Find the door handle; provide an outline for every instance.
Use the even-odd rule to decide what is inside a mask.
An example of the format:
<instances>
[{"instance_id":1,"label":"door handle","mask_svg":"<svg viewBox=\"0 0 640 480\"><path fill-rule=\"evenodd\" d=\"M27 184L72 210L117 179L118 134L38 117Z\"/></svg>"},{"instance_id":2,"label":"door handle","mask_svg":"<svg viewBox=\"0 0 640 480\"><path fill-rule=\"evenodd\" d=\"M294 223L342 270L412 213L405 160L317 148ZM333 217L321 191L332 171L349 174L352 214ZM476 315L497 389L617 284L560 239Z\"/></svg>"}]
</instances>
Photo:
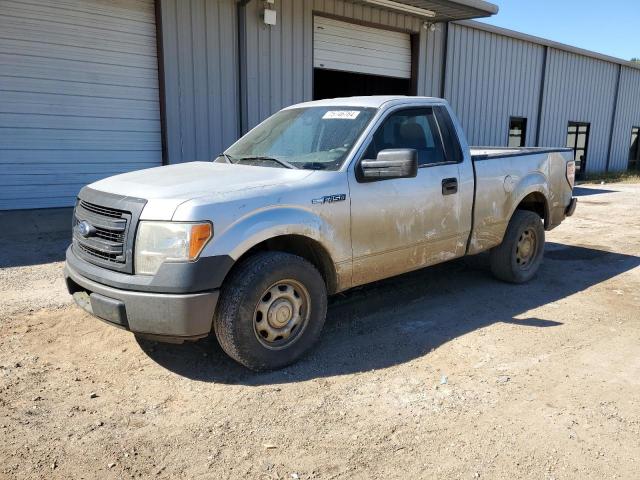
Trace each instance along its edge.
<instances>
[{"instance_id":1,"label":"door handle","mask_svg":"<svg viewBox=\"0 0 640 480\"><path fill-rule=\"evenodd\" d=\"M442 180L442 195L449 195L457 193L458 189L458 183L457 178L447 178Z\"/></svg>"}]
</instances>

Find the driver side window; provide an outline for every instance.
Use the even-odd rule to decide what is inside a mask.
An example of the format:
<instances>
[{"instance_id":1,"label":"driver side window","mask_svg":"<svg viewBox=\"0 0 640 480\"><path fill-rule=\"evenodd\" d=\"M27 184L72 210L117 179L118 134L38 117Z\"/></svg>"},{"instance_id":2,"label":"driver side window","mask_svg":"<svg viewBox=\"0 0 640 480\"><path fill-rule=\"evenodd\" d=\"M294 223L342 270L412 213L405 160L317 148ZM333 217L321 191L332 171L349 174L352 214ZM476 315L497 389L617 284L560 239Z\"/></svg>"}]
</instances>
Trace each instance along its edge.
<instances>
[{"instance_id":1,"label":"driver side window","mask_svg":"<svg viewBox=\"0 0 640 480\"><path fill-rule=\"evenodd\" d=\"M437 122L432 108L418 108L398 111L389 115L375 133L365 153L365 159L375 159L381 150L403 148L415 149L418 154L418 166L441 163L446 161Z\"/></svg>"}]
</instances>

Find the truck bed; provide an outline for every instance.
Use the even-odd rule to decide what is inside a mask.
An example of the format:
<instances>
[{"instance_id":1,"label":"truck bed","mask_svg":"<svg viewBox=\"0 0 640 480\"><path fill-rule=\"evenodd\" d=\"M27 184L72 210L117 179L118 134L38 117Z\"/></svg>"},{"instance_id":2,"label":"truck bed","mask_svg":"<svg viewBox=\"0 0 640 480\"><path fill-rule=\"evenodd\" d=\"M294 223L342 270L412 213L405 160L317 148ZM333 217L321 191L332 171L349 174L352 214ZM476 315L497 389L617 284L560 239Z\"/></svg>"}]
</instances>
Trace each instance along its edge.
<instances>
[{"instance_id":1,"label":"truck bed","mask_svg":"<svg viewBox=\"0 0 640 480\"><path fill-rule=\"evenodd\" d=\"M478 253L494 246L501 242L514 208L525 195L531 192L536 192L551 200L548 206L549 210L545 219L545 227L552 228L564 218L564 209L571 199L572 191L566 179L566 164L573 159L573 150L565 148L512 148L490 147L471 147L471 151L475 181L475 200L473 210L474 223L468 253Z\"/></svg>"},{"instance_id":2,"label":"truck bed","mask_svg":"<svg viewBox=\"0 0 640 480\"><path fill-rule=\"evenodd\" d=\"M475 146L470 148L471 156L474 161L496 158L501 158L515 156L529 155L571 151L571 148L559 148L537 147L489 147Z\"/></svg>"}]
</instances>

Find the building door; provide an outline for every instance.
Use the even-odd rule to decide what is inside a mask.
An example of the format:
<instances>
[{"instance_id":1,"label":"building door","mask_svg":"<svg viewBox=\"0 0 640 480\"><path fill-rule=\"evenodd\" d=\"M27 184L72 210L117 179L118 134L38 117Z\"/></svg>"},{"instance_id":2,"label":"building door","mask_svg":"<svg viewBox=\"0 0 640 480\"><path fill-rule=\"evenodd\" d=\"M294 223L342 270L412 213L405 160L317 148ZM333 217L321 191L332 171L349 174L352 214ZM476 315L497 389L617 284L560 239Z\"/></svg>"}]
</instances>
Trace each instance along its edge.
<instances>
[{"instance_id":1,"label":"building door","mask_svg":"<svg viewBox=\"0 0 640 480\"><path fill-rule=\"evenodd\" d=\"M0 10L0 165L0 210L72 206L81 187L98 179L122 172L160 165L162 158L155 15L154 0L122 0L114 1L92 0L73 1L43 0L37 1L16 0L2 3Z\"/></svg>"},{"instance_id":2,"label":"building door","mask_svg":"<svg viewBox=\"0 0 640 480\"><path fill-rule=\"evenodd\" d=\"M640 170L640 127L633 127L632 129L630 150L629 151L629 155L628 170Z\"/></svg>"},{"instance_id":3,"label":"building door","mask_svg":"<svg viewBox=\"0 0 640 480\"><path fill-rule=\"evenodd\" d=\"M405 33L359 25L319 16L314 16L314 99L319 99L363 95L411 95L412 60L411 55L411 36Z\"/></svg>"},{"instance_id":4,"label":"building door","mask_svg":"<svg viewBox=\"0 0 640 480\"><path fill-rule=\"evenodd\" d=\"M590 124L582 122L568 122L567 139L567 147L573 149L576 168L576 178L582 178L586 169Z\"/></svg>"}]
</instances>

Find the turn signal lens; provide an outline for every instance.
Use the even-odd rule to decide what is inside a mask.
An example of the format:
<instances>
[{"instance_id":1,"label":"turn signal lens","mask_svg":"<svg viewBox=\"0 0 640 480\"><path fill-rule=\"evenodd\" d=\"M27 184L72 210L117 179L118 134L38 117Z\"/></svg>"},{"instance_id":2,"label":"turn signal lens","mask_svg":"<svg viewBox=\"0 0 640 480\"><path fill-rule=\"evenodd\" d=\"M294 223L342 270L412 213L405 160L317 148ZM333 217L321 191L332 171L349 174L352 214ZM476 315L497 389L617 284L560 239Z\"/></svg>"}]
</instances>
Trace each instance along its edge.
<instances>
[{"instance_id":1,"label":"turn signal lens","mask_svg":"<svg viewBox=\"0 0 640 480\"><path fill-rule=\"evenodd\" d=\"M198 257L206 244L212 236L212 229L211 224L207 223L197 224L192 226L191 231L189 247L189 259L194 260Z\"/></svg>"}]
</instances>

